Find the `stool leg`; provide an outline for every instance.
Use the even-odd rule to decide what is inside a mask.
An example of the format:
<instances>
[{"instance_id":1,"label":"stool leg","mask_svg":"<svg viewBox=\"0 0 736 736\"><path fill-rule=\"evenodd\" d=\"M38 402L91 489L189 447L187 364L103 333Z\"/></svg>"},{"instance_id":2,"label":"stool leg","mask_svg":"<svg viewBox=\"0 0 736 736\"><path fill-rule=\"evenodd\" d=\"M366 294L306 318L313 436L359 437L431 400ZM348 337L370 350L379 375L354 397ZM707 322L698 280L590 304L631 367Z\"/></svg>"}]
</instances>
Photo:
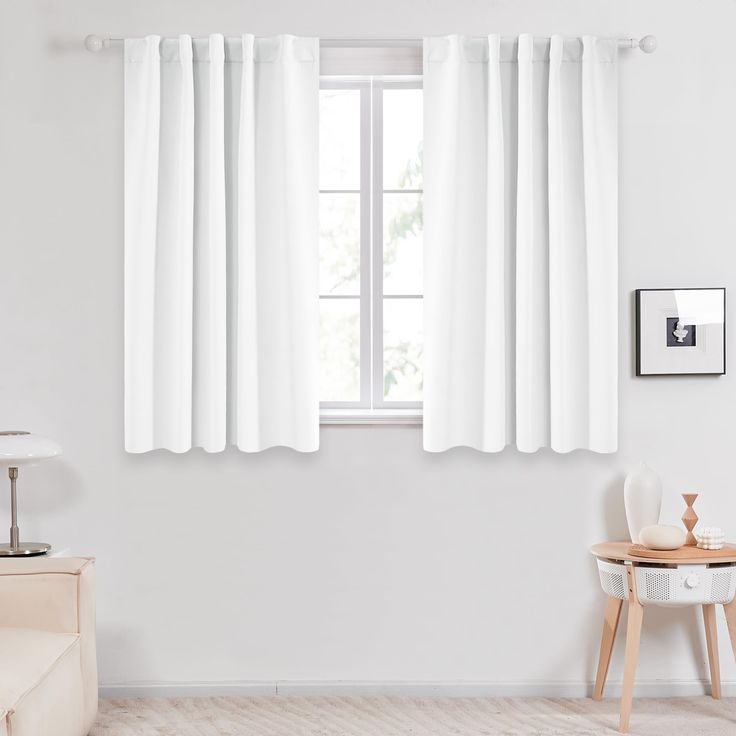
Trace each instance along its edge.
<instances>
[{"instance_id":1,"label":"stool leg","mask_svg":"<svg viewBox=\"0 0 736 736\"><path fill-rule=\"evenodd\" d=\"M623 685L621 700L619 730L622 734L628 732L632 704L635 675L643 617L643 607L639 601L636 592L636 587L633 568L627 565L627 574L629 589L629 597L627 631Z\"/></svg>"},{"instance_id":2,"label":"stool leg","mask_svg":"<svg viewBox=\"0 0 736 736\"><path fill-rule=\"evenodd\" d=\"M617 598L609 597L606 606L604 614L603 630L601 640L599 658L595 684L593 695L593 700L597 701L601 700L610 662L622 608L623 600Z\"/></svg>"},{"instance_id":3,"label":"stool leg","mask_svg":"<svg viewBox=\"0 0 736 736\"><path fill-rule=\"evenodd\" d=\"M711 694L714 699L721 699L721 690L719 660L717 634L717 630L714 604L705 604L702 606L710 671L711 685Z\"/></svg>"},{"instance_id":4,"label":"stool leg","mask_svg":"<svg viewBox=\"0 0 736 736\"><path fill-rule=\"evenodd\" d=\"M734 656L736 657L736 598L729 603L724 605L724 610Z\"/></svg>"}]
</instances>

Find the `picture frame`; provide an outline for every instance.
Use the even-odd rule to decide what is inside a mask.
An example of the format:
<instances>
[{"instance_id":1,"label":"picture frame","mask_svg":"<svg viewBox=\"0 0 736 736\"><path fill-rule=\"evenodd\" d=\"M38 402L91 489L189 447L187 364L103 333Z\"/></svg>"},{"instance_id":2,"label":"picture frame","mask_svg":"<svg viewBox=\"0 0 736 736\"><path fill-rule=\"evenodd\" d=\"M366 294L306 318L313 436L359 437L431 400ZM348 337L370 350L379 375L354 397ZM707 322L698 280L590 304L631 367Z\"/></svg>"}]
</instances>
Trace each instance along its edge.
<instances>
[{"instance_id":1,"label":"picture frame","mask_svg":"<svg viewBox=\"0 0 736 736\"><path fill-rule=\"evenodd\" d=\"M636 302L636 376L697 375L726 375L726 287L702 288L698 287L639 289L635 290Z\"/></svg>"}]
</instances>

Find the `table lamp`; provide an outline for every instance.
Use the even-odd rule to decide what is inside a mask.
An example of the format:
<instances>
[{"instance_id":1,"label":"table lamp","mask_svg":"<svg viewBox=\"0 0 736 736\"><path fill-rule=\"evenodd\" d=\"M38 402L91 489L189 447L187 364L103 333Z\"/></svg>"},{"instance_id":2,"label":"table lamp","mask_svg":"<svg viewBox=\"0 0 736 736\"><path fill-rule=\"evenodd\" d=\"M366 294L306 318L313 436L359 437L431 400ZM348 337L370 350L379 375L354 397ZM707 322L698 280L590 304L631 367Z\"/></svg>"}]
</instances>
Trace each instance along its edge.
<instances>
[{"instance_id":1,"label":"table lamp","mask_svg":"<svg viewBox=\"0 0 736 736\"><path fill-rule=\"evenodd\" d=\"M61 455L61 447L56 443L48 438L22 431L0 431L0 468L8 468L11 488L11 513L10 544L0 544L0 557L33 556L47 553L51 548L50 544L33 542L21 542L17 522L17 509L16 482L19 467L33 465L44 460Z\"/></svg>"}]
</instances>

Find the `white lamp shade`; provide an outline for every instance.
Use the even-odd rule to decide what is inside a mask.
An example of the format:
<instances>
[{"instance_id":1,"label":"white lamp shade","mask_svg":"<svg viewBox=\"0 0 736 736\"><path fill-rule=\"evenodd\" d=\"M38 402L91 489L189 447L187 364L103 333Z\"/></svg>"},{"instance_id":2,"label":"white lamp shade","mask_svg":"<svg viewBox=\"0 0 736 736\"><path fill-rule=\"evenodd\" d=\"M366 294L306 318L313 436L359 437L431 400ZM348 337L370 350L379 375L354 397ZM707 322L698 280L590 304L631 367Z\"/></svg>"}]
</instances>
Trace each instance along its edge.
<instances>
[{"instance_id":1,"label":"white lamp shade","mask_svg":"<svg viewBox=\"0 0 736 736\"><path fill-rule=\"evenodd\" d=\"M0 467L5 468L33 465L43 460L55 457L62 453L61 447L51 439L38 435L25 432L13 431L0 432Z\"/></svg>"}]
</instances>

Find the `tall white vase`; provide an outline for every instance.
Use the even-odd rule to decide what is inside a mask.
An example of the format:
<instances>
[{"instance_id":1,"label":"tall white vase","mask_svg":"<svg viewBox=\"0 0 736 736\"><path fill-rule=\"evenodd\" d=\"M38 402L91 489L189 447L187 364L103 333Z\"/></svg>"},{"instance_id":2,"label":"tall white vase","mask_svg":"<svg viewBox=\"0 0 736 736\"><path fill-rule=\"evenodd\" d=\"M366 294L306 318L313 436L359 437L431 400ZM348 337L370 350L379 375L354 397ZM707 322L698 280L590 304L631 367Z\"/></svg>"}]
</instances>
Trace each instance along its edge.
<instances>
[{"instance_id":1,"label":"tall white vase","mask_svg":"<svg viewBox=\"0 0 736 736\"><path fill-rule=\"evenodd\" d=\"M624 497L627 521L632 543L640 543L639 534L642 528L658 523L661 509L662 491L662 483L658 474L642 462L626 476L624 487Z\"/></svg>"}]
</instances>

